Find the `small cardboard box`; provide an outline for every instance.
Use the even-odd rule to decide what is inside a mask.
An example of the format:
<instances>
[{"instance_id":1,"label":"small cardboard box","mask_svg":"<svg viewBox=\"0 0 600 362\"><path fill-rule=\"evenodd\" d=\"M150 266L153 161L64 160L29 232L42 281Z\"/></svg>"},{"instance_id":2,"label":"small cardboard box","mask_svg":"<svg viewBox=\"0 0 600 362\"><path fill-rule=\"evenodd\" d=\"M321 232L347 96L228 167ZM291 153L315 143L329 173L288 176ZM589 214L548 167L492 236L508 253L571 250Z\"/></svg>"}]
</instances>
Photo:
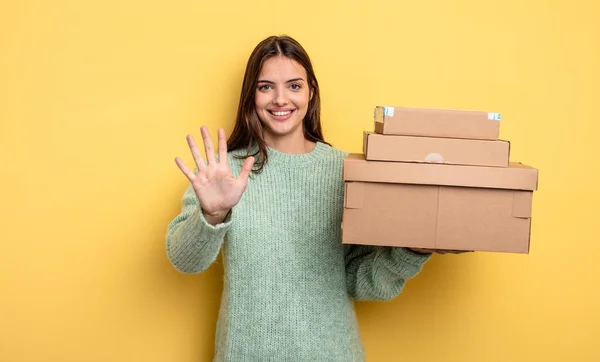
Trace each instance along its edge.
<instances>
[{"instance_id":1,"label":"small cardboard box","mask_svg":"<svg viewBox=\"0 0 600 362\"><path fill-rule=\"evenodd\" d=\"M522 253L527 254L529 249L533 191L537 189L538 170L525 165L512 163L507 168L392 162L367 161L362 154L350 154L344 162L343 177L346 185L342 227L342 243L456 250Z\"/></svg>"},{"instance_id":2,"label":"small cardboard box","mask_svg":"<svg viewBox=\"0 0 600 362\"><path fill-rule=\"evenodd\" d=\"M447 138L424 137L389 135L385 135L364 131L363 140L363 152L368 161L386 161L432 163L481 166L508 167L510 155L510 142L501 140L494 141L488 140L478 140Z\"/></svg>"},{"instance_id":3,"label":"small cardboard box","mask_svg":"<svg viewBox=\"0 0 600 362\"><path fill-rule=\"evenodd\" d=\"M470 139L497 140L499 136L500 124L500 113L466 110L434 109L409 107L398 107L376 106L374 113L374 129L376 133L390 135L424 136L429 137L456 138Z\"/></svg>"}]
</instances>

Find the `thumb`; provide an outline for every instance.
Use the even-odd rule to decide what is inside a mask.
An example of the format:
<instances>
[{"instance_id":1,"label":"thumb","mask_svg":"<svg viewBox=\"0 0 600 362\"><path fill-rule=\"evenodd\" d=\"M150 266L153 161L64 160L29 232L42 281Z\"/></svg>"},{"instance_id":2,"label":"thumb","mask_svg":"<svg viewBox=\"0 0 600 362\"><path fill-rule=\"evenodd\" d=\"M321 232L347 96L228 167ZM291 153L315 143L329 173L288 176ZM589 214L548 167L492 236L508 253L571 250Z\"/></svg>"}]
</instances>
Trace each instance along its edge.
<instances>
[{"instance_id":1,"label":"thumb","mask_svg":"<svg viewBox=\"0 0 600 362\"><path fill-rule=\"evenodd\" d=\"M254 157L250 156L250 157L246 158L242 166L238 180L242 182L245 185L247 182L248 178L253 166L255 161Z\"/></svg>"}]
</instances>

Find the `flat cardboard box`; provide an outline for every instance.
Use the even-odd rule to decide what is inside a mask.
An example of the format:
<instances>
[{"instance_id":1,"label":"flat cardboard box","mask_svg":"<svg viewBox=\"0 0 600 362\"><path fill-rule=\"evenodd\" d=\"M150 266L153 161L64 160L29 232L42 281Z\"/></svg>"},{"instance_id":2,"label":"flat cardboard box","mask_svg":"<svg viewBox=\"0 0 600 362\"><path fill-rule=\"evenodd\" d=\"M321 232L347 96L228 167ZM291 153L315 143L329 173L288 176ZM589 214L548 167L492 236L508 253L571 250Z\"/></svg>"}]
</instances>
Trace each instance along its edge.
<instances>
[{"instance_id":1,"label":"flat cardboard box","mask_svg":"<svg viewBox=\"0 0 600 362\"><path fill-rule=\"evenodd\" d=\"M446 164L501 167L508 167L510 155L510 142L501 140L496 141L427 137L385 135L364 131L363 140L363 152L367 160L374 161L414 162L423 163L439 163Z\"/></svg>"},{"instance_id":2,"label":"flat cardboard box","mask_svg":"<svg viewBox=\"0 0 600 362\"><path fill-rule=\"evenodd\" d=\"M537 169L516 163L506 168L421 164L390 162L366 161L362 155L352 154L344 162L345 194L342 227L342 243L455 250L521 253L527 254L529 250L533 191L537 189ZM484 171L479 174L474 174L478 168Z\"/></svg>"},{"instance_id":3,"label":"flat cardboard box","mask_svg":"<svg viewBox=\"0 0 600 362\"><path fill-rule=\"evenodd\" d=\"M376 133L390 135L424 136L428 137L497 140L499 136L500 124L500 113L469 110L437 109L409 107L398 107L376 106L374 113L374 129Z\"/></svg>"},{"instance_id":4,"label":"flat cardboard box","mask_svg":"<svg viewBox=\"0 0 600 362\"><path fill-rule=\"evenodd\" d=\"M430 185L491 188L496 189L509 189L533 191L537 189L538 175L538 170L529 166L515 162L509 162L509 167L492 167L457 165L376 161L367 161L363 154L351 153L345 159L343 165L343 180L349 181L396 183Z\"/></svg>"}]
</instances>

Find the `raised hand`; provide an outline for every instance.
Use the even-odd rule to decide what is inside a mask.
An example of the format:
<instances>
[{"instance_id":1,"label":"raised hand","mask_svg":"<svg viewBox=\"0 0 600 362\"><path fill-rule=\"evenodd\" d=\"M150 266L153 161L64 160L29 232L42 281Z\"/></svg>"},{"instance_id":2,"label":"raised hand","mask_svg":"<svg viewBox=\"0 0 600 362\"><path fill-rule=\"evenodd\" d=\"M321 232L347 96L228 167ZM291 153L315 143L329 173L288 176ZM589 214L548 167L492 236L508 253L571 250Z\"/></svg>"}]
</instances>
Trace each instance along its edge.
<instances>
[{"instance_id":1,"label":"raised hand","mask_svg":"<svg viewBox=\"0 0 600 362\"><path fill-rule=\"evenodd\" d=\"M206 153L207 162L204 161L192 135L187 135L187 142L198 170L197 174L190 170L179 157L175 157L175 162L190 182L201 207L205 218L210 224L215 225L223 221L232 207L237 204L246 188L249 174L255 161L253 157L248 157L243 164L239 177L235 178L231 171L228 163L226 138L224 130L220 128L218 132L218 147L219 161L216 160L214 148L207 128L203 126L201 132Z\"/></svg>"}]
</instances>

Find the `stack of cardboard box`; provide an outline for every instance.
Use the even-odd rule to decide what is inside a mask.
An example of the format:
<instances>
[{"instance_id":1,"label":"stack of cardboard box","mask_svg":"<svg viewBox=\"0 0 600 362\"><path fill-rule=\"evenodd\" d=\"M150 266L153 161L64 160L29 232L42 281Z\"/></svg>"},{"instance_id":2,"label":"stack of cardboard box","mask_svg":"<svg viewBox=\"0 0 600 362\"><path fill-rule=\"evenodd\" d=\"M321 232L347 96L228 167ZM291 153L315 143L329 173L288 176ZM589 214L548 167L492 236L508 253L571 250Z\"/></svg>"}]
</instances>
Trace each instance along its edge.
<instances>
[{"instance_id":1,"label":"stack of cardboard box","mask_svg":"<svg viewBox=\"0 0 600 362\"><path fill-rule=\"evenodd\" d=\"M342 243L347 244L379 245L454 250L529 253L533 191L537 190L538 170L520 163L510 162L510 142L499 139L500 114L477 111L376 106L374 114L374 132L365 131L363 137L363 154L351 154L344 160L343 177L346 185L342 229Z\"/></svg>"}]
</instances>

